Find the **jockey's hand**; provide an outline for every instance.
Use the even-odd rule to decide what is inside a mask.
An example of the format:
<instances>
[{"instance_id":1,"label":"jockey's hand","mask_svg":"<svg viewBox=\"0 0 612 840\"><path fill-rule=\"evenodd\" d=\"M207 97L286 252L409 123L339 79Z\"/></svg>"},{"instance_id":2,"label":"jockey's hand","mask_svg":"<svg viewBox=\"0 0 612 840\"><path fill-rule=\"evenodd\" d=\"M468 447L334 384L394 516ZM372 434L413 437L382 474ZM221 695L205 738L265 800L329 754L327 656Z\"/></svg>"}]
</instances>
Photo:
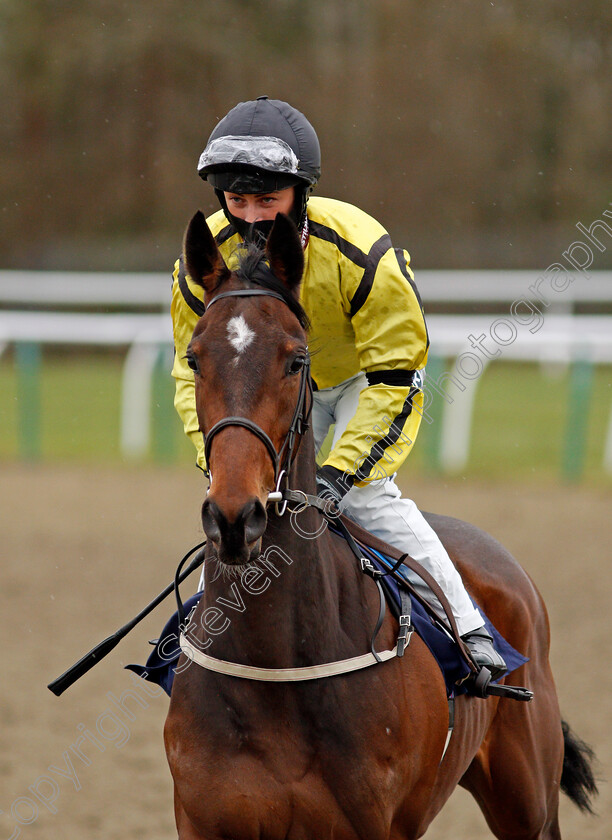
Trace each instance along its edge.
<instances>
[{"instance_id":1,"label":"jockey's hand","mask_svg":"<svg viewBox=\"0 0 612 840\"><path fill-rule=\"evenodd\" d=\"M317 495L321 498L331 501L338 506L350 488L350 483L347 482L345 474L333 466L325 465L317 469L316 478L316 483Z\"/></svg>"}]
</instances>

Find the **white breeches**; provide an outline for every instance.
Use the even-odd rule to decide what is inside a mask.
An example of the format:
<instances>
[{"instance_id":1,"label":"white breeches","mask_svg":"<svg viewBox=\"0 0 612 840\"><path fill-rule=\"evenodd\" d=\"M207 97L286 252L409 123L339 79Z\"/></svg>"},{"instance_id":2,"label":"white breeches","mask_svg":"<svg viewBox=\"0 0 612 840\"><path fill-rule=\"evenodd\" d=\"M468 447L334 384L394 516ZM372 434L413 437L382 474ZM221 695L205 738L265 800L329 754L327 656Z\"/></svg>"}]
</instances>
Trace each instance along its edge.
<instances>
[{"instance_id":1,"label":"white breeches","mask_svg":"<svg viewBox=\"0 0 612 840\"><path fill-rule=\"evenodd\" d=\"M452 608L459 632L463 635L482 626L484 622L480 613L473 605L464 587L460 576L438 537L412 500L403 497L392 477L376 480L366 485L352 487L341 504L341 509L363 527L381 539L409 555L424 566L444 591ZM360 374L334 387L315 391L312 418L316 450L320 450L331 425L335 423L332 448L356 413L360 391L368 385L364 375ZM445 615L438 600L420 578L411 574L410 578L419 591L441 616Z\"/></svg>"}]
</instances>

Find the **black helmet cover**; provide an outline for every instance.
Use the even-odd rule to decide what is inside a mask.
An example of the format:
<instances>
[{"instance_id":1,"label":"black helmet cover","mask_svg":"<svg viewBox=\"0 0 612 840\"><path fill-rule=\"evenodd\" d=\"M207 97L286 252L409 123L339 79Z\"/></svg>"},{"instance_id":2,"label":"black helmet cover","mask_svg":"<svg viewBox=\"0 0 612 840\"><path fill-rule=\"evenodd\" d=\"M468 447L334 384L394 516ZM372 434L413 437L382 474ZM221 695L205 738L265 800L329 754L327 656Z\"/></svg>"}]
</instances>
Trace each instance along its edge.
<instances>
[{"instance_id":1,"label":"black helmet cover","mask_svg":"<svg viewBox=\"0 0 612 840\"><path fill-rule=\"evenodd\" d=\"M303 181L311 187L319 180L321 169L320 145L315 130L303 114L288 103L263 96L253 101L239 103L219 122L210 135L207 145L199 160L198 173L204 180L208 179L216 189L228 189L219 183L219 176L229 173L259 175L261 181L267 181L268 175L275 174L279 185L274 189L281 189ZM269 191L265 188L259 192Z\"/></svg>"}]
</instances>

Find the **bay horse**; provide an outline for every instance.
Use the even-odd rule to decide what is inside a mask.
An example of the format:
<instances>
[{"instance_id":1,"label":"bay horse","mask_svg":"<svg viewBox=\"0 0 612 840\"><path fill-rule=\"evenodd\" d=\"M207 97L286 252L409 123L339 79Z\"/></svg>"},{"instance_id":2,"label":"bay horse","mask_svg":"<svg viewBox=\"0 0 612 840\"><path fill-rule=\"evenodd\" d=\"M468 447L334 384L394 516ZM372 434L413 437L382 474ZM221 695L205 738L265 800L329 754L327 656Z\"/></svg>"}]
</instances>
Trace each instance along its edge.
<instances>
[{"instance_id":1,"label":"bay horse","mask_svg":"<svg viewBox=\"0 0 612 840\"><path fill-rule=\"evenodd\" d=\"M367 652L380 607L377 587L361 572L347 543L323 525L319 509L304 502L299 517L269 503L283 484L313 498L316 466L312 432L307 429L308 371L307 321L298 299L304 256L295 227L285 216L277 216L264 253L249 253L236 272L228 270L200 211L189 224L183 245L188 275L203 286L206 311L197 324L186 357L194 372L197 415L205 440L211 484L201 511L208 540L204 592L188 627L192 638L203 652L213 643L215 660L245 666L246 677L202 668L183 654L176 672L164 733L167 756L174 781L176 824L180 840L412 840L422 836L458 784L474 795L493 834L500 840L557 840L559 787L586 811L595 790L590 751L562 721L549 661L549 624L542 598L526 573L498 542L472 525L440 515L427 516L461 573L468 589L504 637L530 660L512 676L535 693L530 703L462 695L456 699L454 732L445 753L450 710L443 676L424 642L414 633L404 655L354 672L318 679L267 681L252 678L258 667L274 673L352 659ZM378 636L378 649L392 649L398 632L397 620L387 613Z\"/></svg>"}]
</instances>

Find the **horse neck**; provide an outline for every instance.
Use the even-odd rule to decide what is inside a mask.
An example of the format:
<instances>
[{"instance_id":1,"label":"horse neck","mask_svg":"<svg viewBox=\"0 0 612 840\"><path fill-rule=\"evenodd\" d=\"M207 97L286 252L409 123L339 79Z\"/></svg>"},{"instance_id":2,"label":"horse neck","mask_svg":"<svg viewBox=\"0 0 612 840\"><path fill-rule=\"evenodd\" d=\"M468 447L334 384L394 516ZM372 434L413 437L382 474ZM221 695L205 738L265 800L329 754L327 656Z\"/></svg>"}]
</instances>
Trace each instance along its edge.
<instances>
[{"instance_id":1,"label":"horse neck","mask_svg":"<svg viewBox=\"0 0 612 840\"><path fill-rule=\"evenodd\" d=\"M340 626L339 606L340 594L350 592L359 600L360 577L350 563L335 562L338 552L319 512L313 507L293 517L288 509L283 516L276 515L273 508L269 508L269 521L262 545L262 555L256 564L234 572L215 570L214 564L208 571L201 613L212 606L222 610L225 619L217 618L216 627L225 626L227 631L215 637L209 652L214 656L273 667L292 667L302 654L317 662L330 658L322 646L328 645L333 657L337 641L344 633ZM315 493L315 460L312 433L307 432L301 442L289 475L289 488Z\"/></svg>"}]
</instances>

